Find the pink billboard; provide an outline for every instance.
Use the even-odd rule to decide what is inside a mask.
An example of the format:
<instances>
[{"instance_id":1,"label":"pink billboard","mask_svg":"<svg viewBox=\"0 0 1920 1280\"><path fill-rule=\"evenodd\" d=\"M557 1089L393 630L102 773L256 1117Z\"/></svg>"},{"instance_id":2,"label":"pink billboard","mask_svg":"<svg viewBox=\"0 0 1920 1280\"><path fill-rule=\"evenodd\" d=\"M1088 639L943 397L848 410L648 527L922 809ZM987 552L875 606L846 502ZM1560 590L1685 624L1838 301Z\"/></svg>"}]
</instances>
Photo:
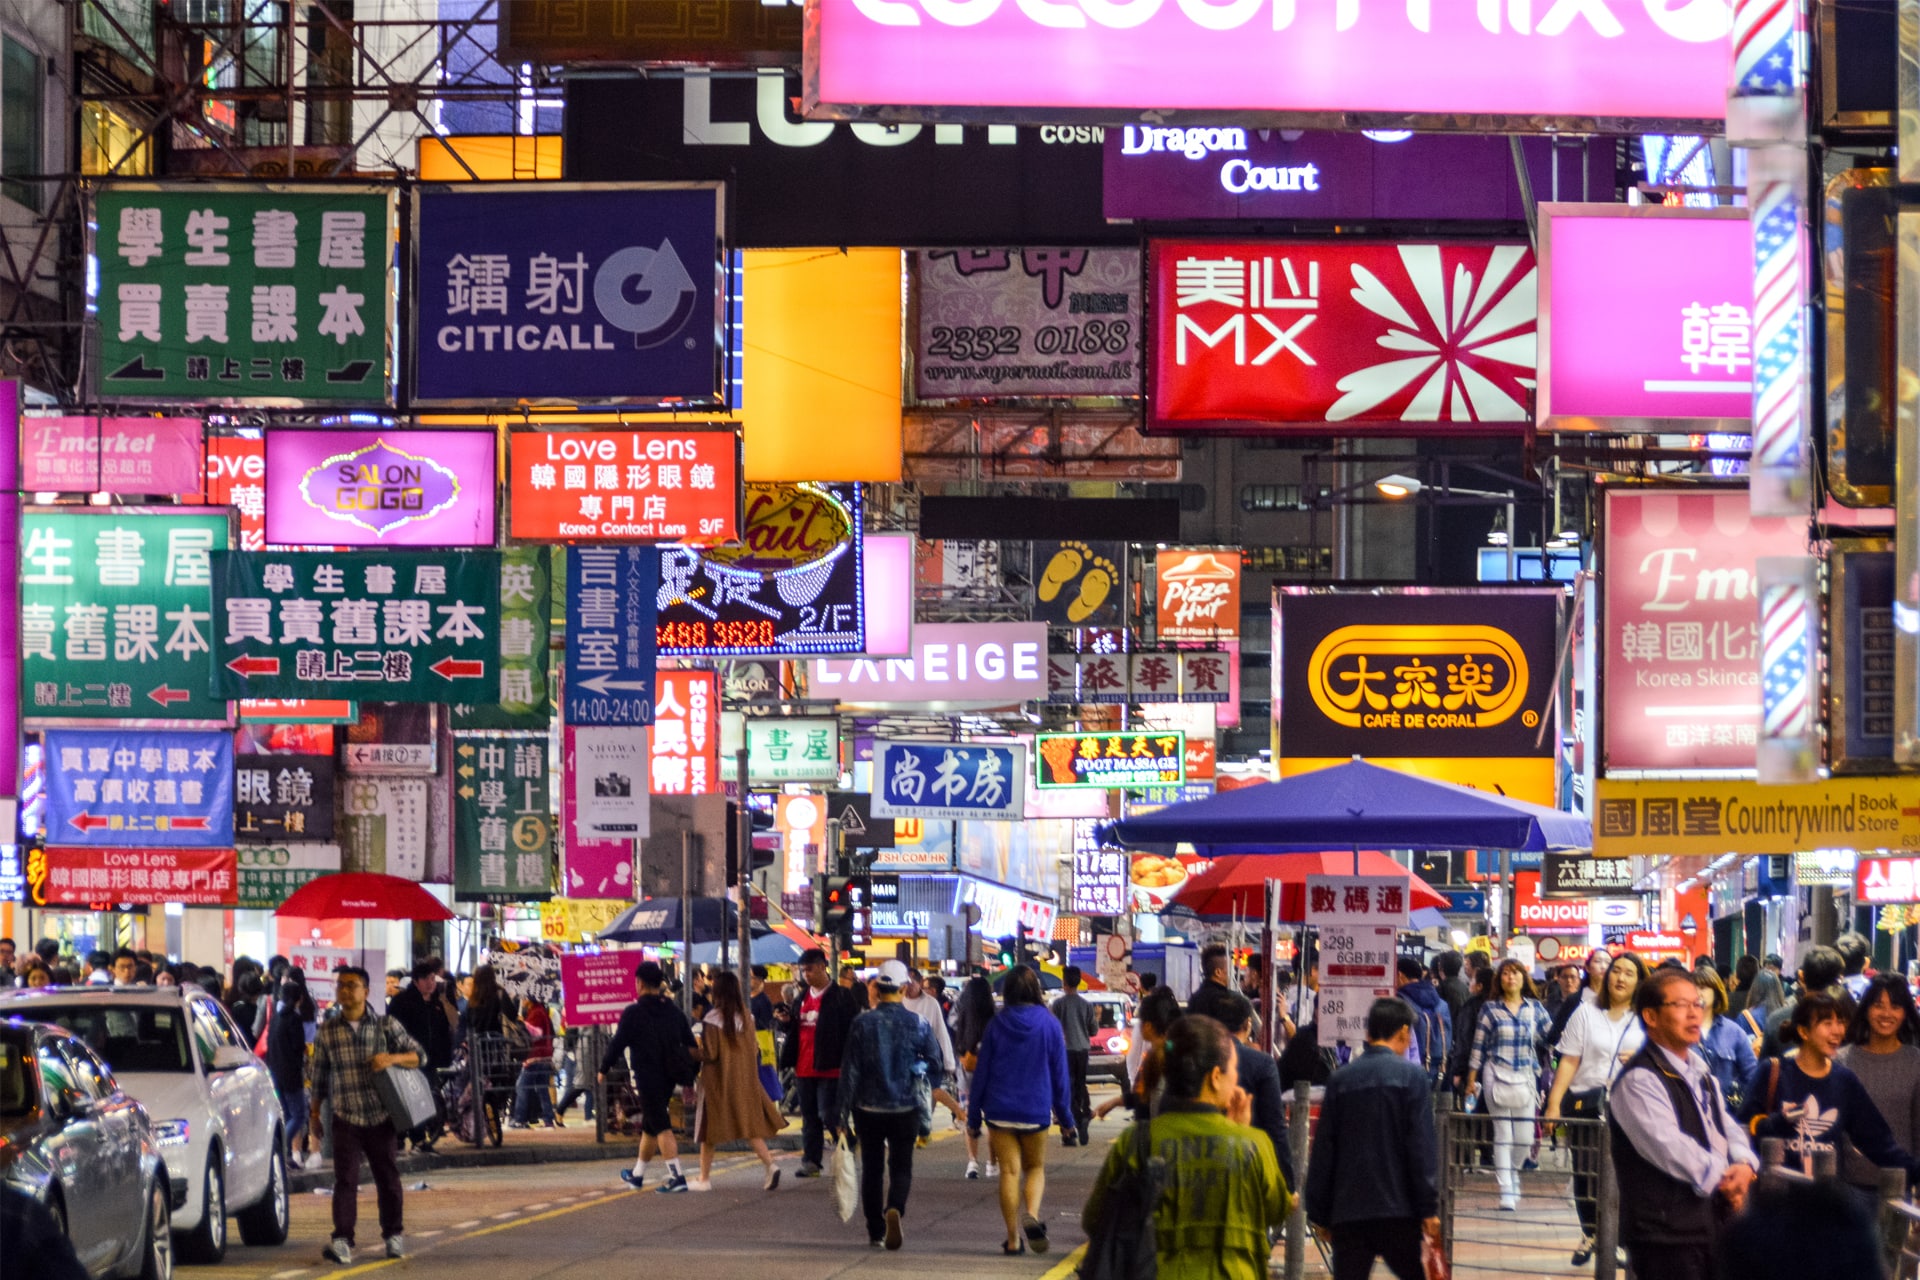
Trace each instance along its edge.
<instances>
[{"instance_id":1,"label":"pink billboard","mask_svg":"<svg viewBox=\"0 0 1920 1280\"><path fill-rule=\"evenodd\" d=\"M22 417L21 486L24 490L149 495L200 494L203 452L203 424L198 418L160 418L73 416Z\"/></svg>"},{"instance_id":2,"label":"pink billboard","mask_svg":"<svg viewBox=\"0 0 1920 1280\"><path fill-rule=\"evenodd\" d=\"M1542 354L1535 418L1543 430L1615 429L1651 421L1679 420L1698 430L1743 430L1751 409L1753 267L1750 232L1743 209L1669 209L1657 206L1544 204L1540 206Z\"/></svg>"},{"instance_id":3,"label":"pink billboard","mask_svg":"<svg viewBox=\"0 0 1920 1280\"><path fill-rule=\"evenodd\" d=\"M1137 120L1138 109L1335 117L1358 112L1432 117L1432 127L1498 127L1501 117L1529 132L1551 119L1623 118L1650 122L1723 120L1731 56L1731 4L1724 0L1239 0L821 0L806 35L806 104L810 116L874 114L913 119L915 108L975 108L1026 119Z\"/></svg>"},{"instance_id":4,"label":"pink billboard","mask_svg":"<svg viewBox=\"0 0 1920 1280\"><path fill-rule=\"evenodd\" d=\"M497 446L492 431L365 430L361 431L273 430L266 437L266 541L279 546L491 547L496 542Z\"/></svg>"},{"instance_id":5,"label":"pink billboard","mask_svg":"<svg viewBox=\"0 0 1920 1280\"><path fill-rule=\"evenodd\" d=\"M1752 517L1746 489L1611 492L1606 500L1602 573L1604 589L1604 768L1609 771L1754 769L1761 707L1756 561L1763 556L1805 556L1808 546L1806 521Z\"/></svg>"},{"instance_id":6,"label":"pink billboard","mask_svg":"<svg viewBox=\"0 0 1920 1280\"><path fill-rule=\"evenodd\" d=\"M567 953L560 957L565 1022L567 1026L610 1025L618 1023L622 1010L637 997L632 973L640 958L640 953L615 951L583 954Z\"/></svg>"}]
</instances>

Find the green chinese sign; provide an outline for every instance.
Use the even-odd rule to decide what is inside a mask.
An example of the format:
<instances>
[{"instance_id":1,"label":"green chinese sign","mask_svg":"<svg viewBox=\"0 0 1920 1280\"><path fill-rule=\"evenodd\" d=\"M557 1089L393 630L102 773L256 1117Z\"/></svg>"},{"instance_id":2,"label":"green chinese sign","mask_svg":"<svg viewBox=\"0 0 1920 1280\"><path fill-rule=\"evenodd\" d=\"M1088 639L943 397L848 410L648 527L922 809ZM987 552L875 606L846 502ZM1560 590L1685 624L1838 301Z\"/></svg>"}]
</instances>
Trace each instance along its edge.
<instances>
[{"instance_id":1,"label":"green chinese sign","mask_svg":"<svg viewBox=\"0 0 1920 1280\"><path fill-rule=\"evenodd\" d=\"M840 777L838 722L835 718L750 718L745 722L749 760L749 778L753 783L834 782Z\"/></svg>"},{"instance_id":2,"label":"green chinese sign","mask_svg":"<svg viewBox=\"0 0 1920 1280\"><path fill-rule=\"evenodd\" d=\"M98 287L98 391L103 397L227 402L257 400L386 403L390 397L392 204L388 193L364 187L180 186L145 185L105 188L95 198Z\"/></svg>"},{"instance_id":3,"label":"green chinese sign","mask_svg":"<svg viewBox=\"0 0 1920 1280\"><path fill-rule=\"evenodd\" d=\"M497 699L452 705L452 720L454 729L545 729L550 722L552 707L548 682L551 599L550 561L556 559L545 546L511 547L501 552L500 672Z\"/></svg>"},{"instance_id":4,"label":"green chinese sign","mask_svg":"<svg viewBox=\"0 0 1920 1280\"><path fill-rule=\"evenodd\" d=\"M543 901L553 896L553 823L548 775L549 737L545 734L499 734L461 733L455 734L455 901Z\"/></svg>"},{"instance_id":5,"label":"green chinese sign","mask_svg":"<svg viewBox=\"0 0 1920 1280\"><path fill-rule=\"evenodd\" d=\"M339 872L343 863L339 844L294 844L275 845L241 845L236 848L238 868L238 908L275 910L297 889L321 875Z\"/></svg>"},{"instance_id":6,"label":"green chinese sign","mask_svg":"<svg viewBox=\"0 0 1920 1280\"><path fill-rule=\"evenodd\" d=\"M394 702L456 702L490 695L499 688L501 557L496 552L219 552L212 555L215 688L228 697L350 698Z\"/></svg>"},{"instance_id":7,"label":"green chinese sign","mask_svg":"<svg viewBox=\"0 0 1920 1280\"><path fill-rule=\"evenodd\" d=\"M228 721L228 702L211 692L206 670L213 637L210 556L229 546L229 514L222 509L160 514L122 508L29 508L20 519L20 593L21 698L23 715L50 718L162 718Z\"/></svg>"}]
</instances>

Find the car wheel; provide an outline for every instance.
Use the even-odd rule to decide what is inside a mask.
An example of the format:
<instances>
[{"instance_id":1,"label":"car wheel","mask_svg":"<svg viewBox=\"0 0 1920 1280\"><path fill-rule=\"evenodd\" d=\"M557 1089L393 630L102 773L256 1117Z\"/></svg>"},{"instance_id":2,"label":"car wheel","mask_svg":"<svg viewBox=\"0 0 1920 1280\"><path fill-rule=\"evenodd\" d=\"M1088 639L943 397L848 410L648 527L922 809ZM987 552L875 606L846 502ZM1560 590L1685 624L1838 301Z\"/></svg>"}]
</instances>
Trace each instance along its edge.
<instances>
[{"instance_id":1,"label":"car wheel","mask_svg":"<svg viewBox=\"0 0 1920 1280\"><path fill-rule=\"evenodd\" d=\"M210 1265L221 1261L227 1249L227 1231L223 1168L219 1147L210 1148L206 1171L202 1222L181 1240L181 1255L191 1263Z\"/></svg>"},{"instance_id":2,"label":"car wheel","mask_svg":"<svg viewBox=\"0 0 1920 1280\"><path fill-rule=\"evenodd\" d=\"M171 1280L173 1272L173 1255L169 1195L164 1179L156 1179L148 1194L147 1220L139 1280Z\"/></svg>"},{"instance_id":3,"label":"car wheel","mask_svg":"<svg viewBox=\"0 0 1920 1280\"><path fill-rule=\"evenodd\" d=\"M250 1246L276 1246L284 1243L288 1236L290 1215L289 1192L284 1145L276 1133L270 1163L268 1186L259 1202L237 1214L242 1242Z\"/></svg>"}]
</instances>

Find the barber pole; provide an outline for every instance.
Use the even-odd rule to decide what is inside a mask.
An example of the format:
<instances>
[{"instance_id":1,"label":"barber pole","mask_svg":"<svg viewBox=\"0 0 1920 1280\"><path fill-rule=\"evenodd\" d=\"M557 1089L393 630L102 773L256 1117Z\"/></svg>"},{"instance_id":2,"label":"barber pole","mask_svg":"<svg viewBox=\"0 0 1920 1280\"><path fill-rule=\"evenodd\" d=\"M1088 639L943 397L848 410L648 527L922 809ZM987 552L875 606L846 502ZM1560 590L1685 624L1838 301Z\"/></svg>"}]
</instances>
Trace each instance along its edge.
<instances>
[{"instance_id":1,"label":"barber pole","mask_svg":"<svg viewBox=\"0 0 1920 1280\"><path fill-rule=\"evenodd\" d=\"M1762 724L1757 754L1758 780L1763 783L1796 783L1817 779L1817 728L1814 713L1814 669L1819 640L1817 563L1810 557L1761 557L1756 561L1761 638Z\"/></svg>"}]
</instances>

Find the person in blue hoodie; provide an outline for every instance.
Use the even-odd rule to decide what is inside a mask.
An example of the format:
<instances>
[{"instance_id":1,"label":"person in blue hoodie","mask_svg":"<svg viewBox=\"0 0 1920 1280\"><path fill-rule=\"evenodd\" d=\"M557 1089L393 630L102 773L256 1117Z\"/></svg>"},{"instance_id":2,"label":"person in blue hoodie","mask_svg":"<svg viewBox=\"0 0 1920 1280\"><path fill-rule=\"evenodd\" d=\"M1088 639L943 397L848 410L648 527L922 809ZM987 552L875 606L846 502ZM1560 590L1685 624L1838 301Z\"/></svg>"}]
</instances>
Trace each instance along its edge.
<instances>
[{"instance_id":1,"label":"person in blue hoodie","mask_svg":"<svg viewBox=\"0 0 1920 1280\"><path fill-rule=\"evenodd\" d=\"M1425 969L1418 959L1403 955L1396 964L1401 982L1396 994L1414 1008L1416 1023L1415 1043L1409 1056L1426 1071L1430 1087L1439 1088L1449 1059L1450 1047L1448 1031L1450 1015L1440 990L1427 979Z\"/></svg>"},{"instance_id":2,"label":"person in blue hoodie","mask_svg":"<svg viewBox=\"0 0 1920 1280\"><path fill-rule=\"evenodd\" d=\"M1003 1011L988 1023L978 1049L969 1106L968 1131L977 1138L984 1122L999 1169L999 1200L1008 1232L1002 1253L1047 1252L1047 1229L1040 1212L1045 1180L1044 1165L1047 1128L1057 1120L1063 1134L1076 1133L1064 1037L1060 1024L1044 1008L1038 973L1023 964L1010 971L1003 984Z\"/></svg>"}]
</instances>

